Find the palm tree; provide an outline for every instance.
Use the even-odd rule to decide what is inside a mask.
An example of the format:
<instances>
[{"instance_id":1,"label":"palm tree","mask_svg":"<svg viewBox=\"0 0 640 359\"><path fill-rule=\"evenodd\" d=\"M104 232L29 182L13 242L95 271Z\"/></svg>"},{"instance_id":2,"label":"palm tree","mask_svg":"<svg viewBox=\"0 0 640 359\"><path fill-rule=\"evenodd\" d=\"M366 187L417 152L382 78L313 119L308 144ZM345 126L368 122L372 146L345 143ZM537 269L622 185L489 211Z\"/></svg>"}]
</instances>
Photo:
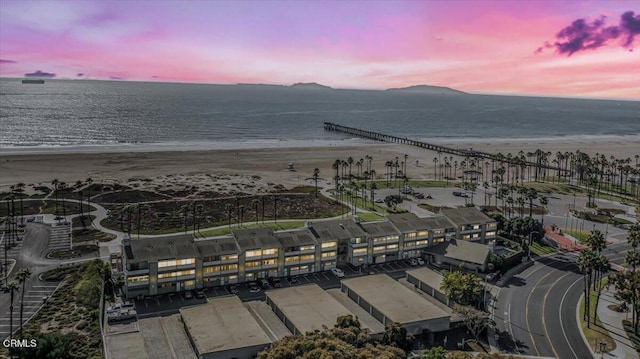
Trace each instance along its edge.
<instances>
[{"instance_id":1,"label":"palm tree","mask_svg":"<svg viewBox=\"0 0 640 359\"><path fill-rule=\"evenodd\" d=\"M63 216L65 220L66 223L66 207L65 198L63 194L62 201ZM67 185L65 182L61 182L58 184L58 188L62 191L66 190L67 189Z\"/></svg>"},{"instance_id":2,"label":"palm tree","mask_svg":"<svg viewBox=\"0 0 640 359\"><path fill-rule=\"evenodd\" d=\"M185 204L180 207L180 211L181 211L183 215L184 229L185 234L187 233L187 229L188 227L187 222L189 209L189 205Z\"/></svg>"},{"instance_id":3,"label":"palm tree","mask_svg":"<svg viewBox=\"0 0 640 359\"><path fill-rule=\"evenodd\" d=\"M274 223L278 224L277 223L277 202L278 200L277 195L274 194L273 196L274 212Z\"/></svg>"},{"instance_id":4,"label":"palm tree","mask_svg":"<svg viewBox=\"0 0 640 359\"><path fill-rule=\"evenodd\" d=\"M20 207L21 225L23 228L24 224L24 219L23 196L25 184L21 182L15 185L16 191L16 192L20 194Z\"/></svg>"},{"instance_id":5,"label":"palm tree","mask_svg":"<svg viewBox=\"0 0 640 359\"><path fill-rule=\"evenodd\" d=\"M14 295L15 291L19 290L19 284L15 281L11 281L7 286L7 288L10 292L10 339L13 339L13 309Z\"/></svg>"},{"instance_id":6,"label":"palm tree","mask_svg":"<svg viewBox=\"0 0 640 359\"><path fill-rule=\"evenodd\" d=\"M341 166L341 162L339 159L335 159L337 160L333 163L332 168L333 169L336 171L335 182L335 186L337 192L340 177L339 175L339 171Z\"/></svg>"},{"instance_id":7,"label":"palm tree","mask_svg":"<svg viewBox=\"0 0 640 359\"><path fill-rule=\"evenodd\" d=\"M229 203L226 203L224 207L226 212L227 212L228 218L228 225L230 229L231 227L231 222L232 214L234 209L233 204ZM186 220L185 222L185 229L186 227Z\"/></svg>"},{"instance_id":8,"label":"palm tree","mask_svg":"<svg viewBox=\"0 0 640 359\"><path fill-rule=\"evenodd\" d=\"M23 335L22 327L23 325L24 300L25 290L25 285L27 280L31 277L32 273L30 269L28 268L23 268L17 273L17 277L18 281L22 284L21 301L20 306L20 332L21 338Z\"/></svg>"},{"instance_id":9,"label":"palm tree","mask_svg":"<svg viewBox=\"0 0 640 359\"><path fill-rule=\"evenodd\" d=\"M251 203L254 206L255 210L255 220L256 224L258 223L259 219L259 208L260 200L259 200L256 198L254 198Z\"/></svg>"},{"instance_id":10,"label":"palm tree","mask_svg":"<svg viewBox=\"0 0 640 359\"><path fill-rule=\"evenodd\" d=\"M54 189L53 189L55 197L55 216L56 218L59 217L58 204L58 186L60 182L57 178L54 178L51 183L53 185Z\"/></svg>"},{"instance_id":11,"label":"palm tree","mask_svg":"<svg viewBox=\"0 0 640 359\"><path fill-rule=\"evenodd\" d=\"M533 188L530 188L526 190L525 196L529 202L529 215L531 218L532 214L533 200L537 198L539 196L538 195L537 191Z\"/></svg>"},{"instance_id":12,"label":"palm tree","mask_svg":"<svg viewBox=\"0 0 640 359\"><path fill-rule=\"evenodd\" d=\"M352 164L354 163L354 159L352 157L348 157L347 161L349 168L349 173L348 171L349 177L350 179L352 175Z\"/></svg>"},{"instance_id":13,"label":"palm tree","mask_svg":"<svg viewBox=\"0 0 640 359\"><path fill-rule=\"evenodd\" d=\"M88 177L85 181L85 182L87 185L86 187L88 192L87 195L87 200L89 207L89 215L91 212L91 185L93 182L92 178L90 177Z\"/></svg>"},{"instance_id":14,"label":"palm tree","mask_svg":"<svg viewBox=\"0 0 640 359\"><path fill-rule=\"evenodd\" d=\"M319 174L319 168L315 168L313 172L313 176L315 184L315 192L314 190L315 198L319 197L318 196L318 186L317 186Z\"/></svg>"},{"instance_id":15,"label":"palm tree","mask_svg":"<svg viewBox=\"0 0 640 359\"><path fill-rule=\"evenodd\" d=\"M586 249L581 251L579 255L577 261L577 265L583 274L584 286L585 308L590 308L590 290L591 276L595 255L590 249ZM590 323L589 310L584 310L585 319L587 322L587 327L590 327Z\"/></svg>"},{"instance_id":16,"label":"palm tree","mask_svg":"<svg viewBox=\"0 0 640 359\"><path fill-rule=\"evenodd\" d=\"M541 219L541 223L543 226L544 228L544 214L546 210L546 206L548 203L548 198L545 196L540 196L538 200L541 206L542 206Z\"/></svg>"}]
</instances>

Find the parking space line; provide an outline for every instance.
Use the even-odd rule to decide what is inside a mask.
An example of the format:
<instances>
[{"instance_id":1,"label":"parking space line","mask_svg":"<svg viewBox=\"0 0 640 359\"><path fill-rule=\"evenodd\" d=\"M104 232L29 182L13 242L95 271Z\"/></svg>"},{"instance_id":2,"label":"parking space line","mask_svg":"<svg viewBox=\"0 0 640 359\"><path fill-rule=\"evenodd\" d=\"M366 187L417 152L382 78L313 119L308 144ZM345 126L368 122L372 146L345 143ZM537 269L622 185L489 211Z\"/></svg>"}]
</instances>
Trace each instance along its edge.
<instances>
[{"instance_id":1,"label":"parking space line","mask_svg":"<svg viewBox=\"0 0 640 359\"><path fill-rule=\"evenodd\" d=\"M324 279L330 280L330 278L324 273L321 274L326 278Z\"/></svg>"},{"instance_id":2,"label":"parking space line","mask_svg":"<svg viewBox=\"0 0 640 359\"><path fill-rule=\"evenodd\" d=\"M167 296L170 302L170 303L174 303L173 302L171 298L171 295ZM159 300L158 301L159 303Z\"/></svg>"}]
</instances>

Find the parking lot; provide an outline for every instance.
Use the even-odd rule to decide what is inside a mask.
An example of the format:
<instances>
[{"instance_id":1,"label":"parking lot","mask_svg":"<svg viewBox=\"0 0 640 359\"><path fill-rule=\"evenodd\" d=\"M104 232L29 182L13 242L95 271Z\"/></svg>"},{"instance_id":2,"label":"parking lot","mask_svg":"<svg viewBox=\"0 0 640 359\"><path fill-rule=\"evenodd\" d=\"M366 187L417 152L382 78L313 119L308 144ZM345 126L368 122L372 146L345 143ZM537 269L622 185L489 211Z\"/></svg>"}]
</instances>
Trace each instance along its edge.
<instances>
[{"instance_id":1,"label":"parking lot","mask_svg":"<svg viewBox=\"0 0 640 359\"><path fill-rule=\"evenodd\" d=\"M206 303L206 298L199 299L195 298L186 299L182 293L167 294L147 297L135 300L136 309L139 318L145 318L159 315L164 316L177 313L179 309L183 307ZM348 265L339 267L345 272L345 278L385 273L395 279L405 278L405 270L412 268L408 260L403 260L371 265L367 269L362 269ZM304 274L297 276L297 283L291 283L285 278L281 279L281 288L315 283L324 289L340 288L340 278L337 277L330 271L316 273ZM238 292L237 295L242 301L265 300L264 290L273 290L269 288L254 293L250 292L245 282L235 286ZM207 298L230 295L228 286L221 286L208 288L204 290Z\"/></svg>"}]
</instances>

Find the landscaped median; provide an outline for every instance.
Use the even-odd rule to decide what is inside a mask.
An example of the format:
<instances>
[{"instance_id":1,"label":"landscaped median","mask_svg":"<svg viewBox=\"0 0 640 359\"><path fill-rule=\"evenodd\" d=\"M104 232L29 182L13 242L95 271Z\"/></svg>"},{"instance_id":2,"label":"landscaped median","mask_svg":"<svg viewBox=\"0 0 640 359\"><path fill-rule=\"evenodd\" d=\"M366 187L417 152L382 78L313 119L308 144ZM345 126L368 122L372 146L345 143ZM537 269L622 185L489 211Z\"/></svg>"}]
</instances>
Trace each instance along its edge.
<instances>
[{"instance_id":1,"label":"landscaped median","mask_svg":"<svg viewBox=\"0 0 640 359\"><path fill-rule=\"evenodd\" d=\"M613 351L616 347L616 343L607 330L603 326L597 315L597 309L600 291L591 291L590 294L589 317L591 318L589 327L587 327L587 323L584 316L585 310L585 299L583 294L581 298L579 306L578 318L582 332L587 343L593 352L599 352L600 348L600 343L606 343L606 351L608 352ZM599 288L603 288L608 284L608 279L606 278L601 281Z\"/></svg>"}]
</instances>

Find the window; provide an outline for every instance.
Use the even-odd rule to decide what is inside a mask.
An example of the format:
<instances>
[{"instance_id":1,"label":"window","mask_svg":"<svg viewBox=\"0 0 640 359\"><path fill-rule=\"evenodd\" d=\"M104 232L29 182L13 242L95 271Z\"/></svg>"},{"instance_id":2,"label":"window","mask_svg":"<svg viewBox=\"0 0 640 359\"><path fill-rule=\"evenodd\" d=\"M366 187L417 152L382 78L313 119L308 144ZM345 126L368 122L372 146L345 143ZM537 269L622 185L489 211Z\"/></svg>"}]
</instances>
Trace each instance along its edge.
<instances>
[{"instance_id":1,"label":"window","mask_svg":"<svg viewBox=\"0 0 640 359\"><path fill-rule=\"evenodd\" d=\"M387 249L390 250L397 250L398 248L398 244L389 244L391 245L387 245Z\"/></svg>"},{"instance_id":2,"label":"window","mask_svg":"<svg viewBox=\"0 0 640 359\"><path fill-rule=\"evenodd\" d=\"M426 236L428 235L428 231L424 230L425 231L420 231L416 234L419 236Z\"/></svg>"},{"instance_id":3,"label":"window","mask_svg":"<svg viewBox=\"0 0 640 359\"><path fill-rule=\"evenodd\" d=\"M442 229L436 229L438 230L434 230L433 233L436 235L445 233L446 232Z\"/></svg>"},{"instance_id":4,"label":"window","mask_svg":"<svg viewBox=\"0 0 640 359\"><path fill-rule=\"evenodd\" d=\"M300 247L300 251L316 250L315 249L315 245L305 245L307 246L302 246Z\"/></svg>"},{"instance_id":5,"label":"window","mask_svg":"<svg viewBox=\"0 0 640 359\"><path fill-rule=\"evenodd\" d=\"M162 283L157 286L160 288L166 288L175 287L175 283Z\"/></svg>"},{"instance_id":6,"label":"window","mask_svg":"<svg viewBox=\"0 0 640 359\"><path fill-rule=\"evenodd\" d=\"M464 239L469 239L472 237L468 234L464 235L461 237Z\"/></svg>"},{"instance_id":7,"label":"window","mask_svg":"<svg viewBox=\"0 0 640 359\"><path fill-rule=\"evenodd\" d=\"M262 250L247 250L245 256L247 258L258 257L262 255Z\"/></svg>"},{"instance_id":8,"label":"window","mask_svg":"<svg viewBox=\"0 0 640 359\"><path fill-rule=\"evenodd\" d=\"M158 278L160 279L169 278L181 277L182 276L195 275L195 270L191 270L176 271L172 272L158 274Z\"/></svg>"},{"instance_id":9,"label":"window","mask_svg":"<svg viewBox=\"0 0 640 359\"><path fill-rule=\"evenodd\" d=\"M373 251L375 252L384 251L386 250L386 246L382 245L384 246L379 246L373 247Z\"/></svg>"},{"instance_id":10,"label":"window","mask_svg":"<svg viewBox=\"0 0 640 359\"><path fill-rule=\"evenodd\" d=\"M237 270L238 268L238 264L228 264L226 265L221 265L220 268L221 271Z\"/></svg>"},{"instance_id":11,"label":"window","mask_svg":"<svg viewBox=\"0 0 640 359\"><path fill-rule=\"evenodd\" d=\"M354 239L354 243L357 244L364 243L364 241L362 237L357 237Z\"/></svg>"},{"instance_id":12,"label":"window","mask_svg":"<svg viewBox=\"0 0 640 359\"><path fill-rule=\"evenodd\" d=\"M414 238L418 235L417 234L416 232L409 232L411 233L406 233L405 236L405 238Z\"/></svg>"},{"instance_id":13,"label":"window","mask_svg":"<svg viewBox=\"0 0 640 359\"><path fill-rule=\"evenodd\" d=\"M358 249L353 249L353 255L358 255L367 254L367 248L356 248Z\"/></svg>"},{"instance_id":14,"label":"window","mask_svg":"<svg viewBox=\"0 0 640 359\"><path fill-rule=\"evenodd\" d=\"M325 242L321 244L321 248L323 249L327 248L331 248L336 246L336 242Z\"/></svg>"},{"instance_id":15,"label":"window","mask_svg":"<svg viewBox=\"0 0 640 359\"><path fill-rule=\"evenodd\" d=\"M428 240L420 240L415 242L416 246L419 246L428 244Z\"/></svg>"},{"instance_id":16,"label":"window","mask_svg":"<svg viewBox=\"0 0 640 359\"><path fill-rule=\"evenodd\" d=\"M480 229L480 225L473 225L473 229L478 230L476 229Z\"/></svg>"},{"instance_id":17,"label":"window","mask_svg":"<svg viewBox=\"0 0 640 359\"><path fill-rule=\"evenodd\" d=\"M273 248L271 249L266 249L262 250L262 254L263 256L274 255L278 254L278 250L277 248Z\"/></svg>"},{"instance_id":18,"label":"window","mask_svg":"<svg viewBox=\"0 0 640 359\"><path fill-rule=\"evenodd\" d=\"M336 251L332 251L330 252L323 252L322 254L322 258L332 257L336 256Z\"/></svg>"},{"instance_id":19,"label":"window","mask_svg":"<svg viewBox=\"0 0 640 359\"><path fill-rule=\"evenodd\" d=\"M300 256L287 256L289 257L285 257L285 263L299 262L300 258Z\"/></svg>"},{"instance_id":20,"label":"window","mask_svg":"<svg viewBox=\"0 0 640 359\"><path fill-rule=\"evenodd\" d=\"M129 277L127 278L128 282L132 283L139 282L145 282L149 280L149 276L147 275L143 275L141 276L135 276Z\"/></svg>"},{"instance_id":21,"label":"window","mask_svg":"<svg viewBox=\"0 0 640 359\"><path fill-rule=\"evenodd\" d=\"M486 236L495 236L496 234L496 232L494 231L490 231L492 232L488 232L487 231Z\"/></svg>"},{"instance_id":22,"label":"window","mask_svg":"<svg viewBox=\"0 0 640 359\"><path fill-rule=\"evenodd\" d=\"M218 272L219 272L220 268L220 266L213 266L209 267L204 267L203 270L203 274Z\"/></svg>"},{"instance_id":23,"label":"window","mask_svg":"<svg viewBox=\"0 0 640 359\"><path fill-rule=\"evenodd\" d=\"M405 248L416 246L416 241L408 241L410 242L405 242L404 245Z\"/></svg>"},{"instance_id":24,"label":"window","mask_svg":"<svg viewBox=\"0 0 640 359\"><path fill-rule=\"evenodd\" d=\"M176 266L187 265L194 264L195 262L195 258L187 258L189 259L171 260L159 261L158 263L158 267L160 268Z\"/></svg>"},{"instance_id":25,"label":"window","mask_svg":"<svg viewBox=\"0 0 640 359\"><path fill-rule=\"evenodd\" d=\"M230 254L232 255L227 255L221 256L221 259L219 260L223 261L238 260L238 255L236 254Z\"/></svg>"},{"instance_id":26,"label":"window","mask_svg":"<svg viewBox=\"0 0 640 359\"><path fill-rule=\"evenodd\" d=\"M435 243L442 243L444 242L444 238L434 238L433 241Z\"/></svg>"},{"instance_id":27,"label":"window","mask_svg":"<svg viewBox=\"0 0 640 359\"><path fill-rule=\"evenodd\" d=\"M249 261L251 262L246 262L245 265L246 268L249 268L261 266L261 261Z\"/></svg>"},{"instance_id":28,"label":"window","mask_svg":"<svg viewBox=\"0 0 640 359\"><path fill-rule=\"evenodd\" d=\"M271 265L277 264L277 260L275 259L267 259L262 261L262 265L266 266Z\"/></svg>"},{"instance_id":29,"label":"window","mask_svg":"<svg viewBox=\"0 0 640 359\"><path fill-rule=\"evenodd\" d=\"M300 261L304 261L313 260L315 259L315 255L313 254L306 254L308 255L304 255L300 256Z\"/></svg>"},{"instance_id":30,"label":"window","mask_svg":"<svg viewBox=\"0 0 640 359\"><path fill-rule=\"evenodd\" d=\"M188 280L190 281L185 281L184 284L185 287L192 286L196 285L195 284L195 281L193 280Z\"/></svg>"}]
</instances>

